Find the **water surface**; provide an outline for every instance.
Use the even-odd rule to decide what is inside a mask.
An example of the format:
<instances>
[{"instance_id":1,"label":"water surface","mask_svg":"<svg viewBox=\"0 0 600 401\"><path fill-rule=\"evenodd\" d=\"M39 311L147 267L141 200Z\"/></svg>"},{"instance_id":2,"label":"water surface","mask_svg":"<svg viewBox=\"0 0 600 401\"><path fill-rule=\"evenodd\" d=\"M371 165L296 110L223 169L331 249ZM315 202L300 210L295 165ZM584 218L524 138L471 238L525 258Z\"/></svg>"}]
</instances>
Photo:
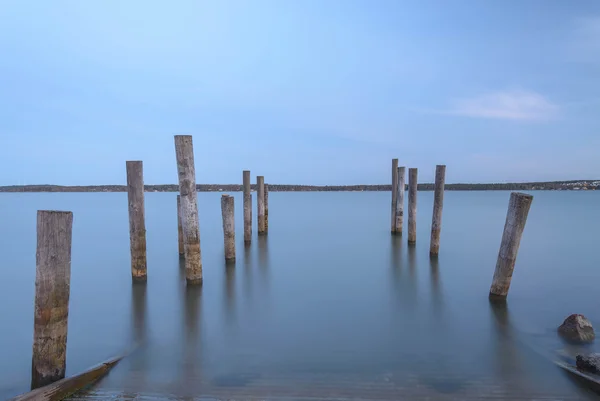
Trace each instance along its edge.
<instances>
[{"instance_id":1,"label":"water surface","mask_svg":"<svg viewBox=\"0 0 600 401\"><path fill-rule=\"evenodd\" d=\"M409 248L405 237L390 236L390 194L385 192L352 192L270 193L269 234L265 238L256 236L256 207L253 244L248 248L243 247L242 194L233 192L236 204L237 262L232 268L224 263L219 193L198 193L204 277L203 288L186 288L183 268L177 252L176 193L147 193L146 218L148 249L148 284L132 286L130 273L127 204L126 193L88 193L0 194L0 242L2 249L0 291L4 329L0 335L0 399L27 391L30 377L35 269L36 209L72 210L74 215L67 374L73 374L125 350L137 340L143 346L122 362L85 398L105 399L218 397L328 398L339 397L371 399L460 399L489 397L503 399L594 399L592 395L521 342L530 340L548 350L561 346L553 332L569 313L583 313L594 323L600 322L596 293L600 272L597 252L600 236L594 226L600 221L600 192L536 192L534 196L506 308L489 305L487 297L497 256L510 192L446 192L439 259L431 261L428 255L432 205L432 192L418 192L418 244Z\"/></svg>"}]
</instances>

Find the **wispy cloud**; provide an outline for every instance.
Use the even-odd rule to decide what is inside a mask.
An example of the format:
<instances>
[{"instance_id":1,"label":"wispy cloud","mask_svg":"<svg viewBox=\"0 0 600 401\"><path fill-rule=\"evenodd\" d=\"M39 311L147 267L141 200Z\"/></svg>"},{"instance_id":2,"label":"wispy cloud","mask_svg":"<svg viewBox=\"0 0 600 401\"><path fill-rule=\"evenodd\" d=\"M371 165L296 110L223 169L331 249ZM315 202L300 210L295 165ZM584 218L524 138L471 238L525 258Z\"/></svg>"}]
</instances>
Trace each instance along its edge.
<instances>
[{"instance_id":1,"label":"wispy cloud","mask_svg":"<svg viewBox=\"0 0 600 401\"><path fill-rule=\"evenodd\" d=\"M484 118L514 120L535 121L541 121L553 119L558 115L559 107L538 93L521 90L515 90L511 91L503 91L484 94L476 97L454 100L452 108L446 113L477 118Z\"/></svg>"}]
</instances>

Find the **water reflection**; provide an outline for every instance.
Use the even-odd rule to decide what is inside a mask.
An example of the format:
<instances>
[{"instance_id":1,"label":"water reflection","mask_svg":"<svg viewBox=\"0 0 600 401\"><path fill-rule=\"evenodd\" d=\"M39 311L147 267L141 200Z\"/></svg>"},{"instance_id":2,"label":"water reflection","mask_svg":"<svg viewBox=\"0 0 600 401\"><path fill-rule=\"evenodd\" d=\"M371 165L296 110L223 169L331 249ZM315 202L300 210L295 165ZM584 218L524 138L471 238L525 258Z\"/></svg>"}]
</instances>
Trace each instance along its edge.
<instances>
[{"instance_id":1,"label":"water reflection","mask_svg":"<svg viewBox=\"0 0 600 401\"><path fill-rule=\"evenodd\" d=\"M265 234L261 236L258 236L258 257L259 267L261 275L261 280L265 286L264 290L268 290L269 276L269 265L268 242L268 238Z\"/></svg>"},{"instance_id":2,"label":"water reflection","mask_svg":"<svg viewBox=\"0 0 600 401\"><path fill-rule=\"evenodd\" d=\"M202 286L185 286L183 297L184 304L182 309L183 313L183 330L184 334L182 362L183 372L182 377L185 387L191 387L200 376L201 372L201 361L202 357L201 350L201 334L202 330L200 326L202 319Z\"/></svg>"},{"instance_id":3,"label":"water reflection","mask_svg":"<svg viewBox=\"0 0 600 401\"><path fill-rule=\"evenodd\" d=\"M440 283L439 258L435 257L430 259L430 275L431 293L433 309L435 316L439 319L443 318L442 308L444 301L443 302L442 286Z\"/></svg>"},{"instance_id":4,"label":"water reflection","mask_svg":"<svg viewBox=\"0 0 600 401\"><path fill-rule=\"evenodd\" d=\"M225 286L224 291L224 305L225 313L227 320L228 324L230 324L234 321L235 317L235 278L236 270L235 265L229 263L225 265L225 278L224 282Z\"/></svg>"}]
</instances>

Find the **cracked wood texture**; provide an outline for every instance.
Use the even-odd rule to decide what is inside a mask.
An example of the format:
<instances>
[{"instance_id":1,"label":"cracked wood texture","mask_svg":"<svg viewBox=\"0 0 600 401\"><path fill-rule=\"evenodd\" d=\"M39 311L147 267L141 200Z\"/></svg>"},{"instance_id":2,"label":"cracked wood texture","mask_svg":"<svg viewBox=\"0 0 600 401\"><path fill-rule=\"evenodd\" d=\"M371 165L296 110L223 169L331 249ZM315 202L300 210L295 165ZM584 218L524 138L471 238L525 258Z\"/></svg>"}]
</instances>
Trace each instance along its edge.
<instances>
[{"instance_id":1,"label":"cracked wood texture","mask_svg":"<svg viewBox=\"0 0 600 401\"><path fill-rule=\"evenodd\" d=\"M177 212L178 234L178 252L181 258L184 254L184 248L183 235L182 228L181 213L181 209L180 205L181 205L180 195L177 195Z\"/></svg>"},{"instance_id":2,"label":"cracked wood texture","mask_svg":"<svg viewBox=\"0 0 600 401\"><path fill-rule=\"evenodd\" d=\"M257 176L257 202L258 224L258 235L265 235L265 214L264 191L264 176Z\"/></svg>"},{"instance_id":3,"label":"cracked wood texture","mask_svg":"<svg viewBox=\"0 0 600 401\"><path fill-rule=\"evenodd\" d=\"M144 190L143 171L143 161L126 161L127 181L128 202L129 218L130 240L131 272L133 280L140 281L145 281L147 277L146 237L145 220Z\"/></svg>"},{"instance_id":4,"label":"cracked wood texture","mask_svg":"<svg viewBox=\"0 0 600 401\"><path fill-rule=\"evenodd\" d=\"M227 195L222 195L221 200L222 221L224 237L224 250L226 262L234 262L236 258L235 241L234 204L234 197Z\"/></svg>"},{"instance_id":5,"label":"cracked wood texture","mask_svg":"<svg viewBox=\"0 0 600 401\"><path fill-rule=\"evenodd\" d=\"M406 171L405 167L398 167L397 171L398 177L396 206L395 219L395 233L402 236L403 226L404 200L404 198L406 185L405 181Z\"/></svg>"},{"instance_id":6,"label":"cracked wood texture","mask_svg":"<svg viewBox=\"0 0 600 401\"><path fill-rule=\"evenodd\" d=\"M432 220L430 243L430 255L438 255L439 251L443 204L445 180L446 165L437 165L435 175L434 198Z\"/></svg>"},{"instance_id":7,"label":"cracked wood texture","mask_svg":"<svg viewBox=\"0 0 600 401\"><path fill-rule=\"evenodd\" d=\"M391 232L394 233L396 232L396 216L397 202L398 170L398 159L392 159L392 189L391 212Z\"/></svg>"},{"instance_id":8,"label":"cracked wood texture","mask_svg":"<svg viewBox=\"0 0 600 401\"><path fill-rule=\"evenodd\" d=\"M184 248L186 275L186 280L187 284L202 284L203 279L200 240L195 171L192 135L174 135L180 195L180 205Z\"/></svg>"},{"instance_id":9,"label":"cracked wood texture","mask_svg":"<svg viewBox=\"0 0 600 401\"><path fill-rule=\"evenodd\" d=\"M508 293L522 236L532 201L534 196L522 193L514 192L510 195L509 205L502 238L496 266L490 291L490 298L505 298Z\"/></svg>"},{"instance_id":10,"label":"cracked wood texture","mask_svg":"<svg viewBox=\"0 0 600 401\"><path fill-rule=\"evenodd\" d=\"M409 168L408 201L408 242L412 244L416 243L416 226L417 204L417 184L418 172L417 168Z\"/></svg>"},{"instance_id":11,"label":"cracked wood texture","mask_svg":"<svg viewBox=\"0 0 600 401\"><path fill-rule=\"evenodd\" d=\"M244 234L244 240L245 244L250 244L252 237L252 206L251 183L250 170L243 170L243 200Z\"/></svg>"},{"instance_id":12,"label":"cracked wood texture","mask_svg":"<svg viewBox=\"0 0 600 401\"><path fill-rule=\"evenodd\" d=\"M268 184L264 184L264 207L265 213L264 211L265 219L265 233L268 233L269 221L269 188Z\"/></svg>"},{"instance_id":13,"label":"cracked wood texture","mask_svg":"<svg viewBox=\"0 0 600 401\"><path fill-rule=\"evenodd\" d=\"M39 210L37 214L37 240L35 294L34 313L34 333L32 359L31 389L35 389L57 381L65 377L70 285L72 228L73 216L72 212Z\"/></svg>"}]
</instances>

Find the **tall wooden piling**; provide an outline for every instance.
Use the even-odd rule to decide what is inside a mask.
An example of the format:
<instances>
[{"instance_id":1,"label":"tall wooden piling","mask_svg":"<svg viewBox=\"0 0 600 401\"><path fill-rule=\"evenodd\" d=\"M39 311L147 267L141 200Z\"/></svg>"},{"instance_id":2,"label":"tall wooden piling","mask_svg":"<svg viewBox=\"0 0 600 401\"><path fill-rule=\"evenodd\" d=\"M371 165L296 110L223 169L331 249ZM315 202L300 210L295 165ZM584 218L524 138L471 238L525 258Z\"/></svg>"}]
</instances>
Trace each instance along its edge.
<instances>
[{"instance_id":1,"label":"tall wooden piling","mask_svg":"<svg viewBox=\"0 0 600 401\"><path fill-rule=\"evenodd\" d=\"M416 225L417 203L417 178L418 172L417 168L409 168L408 201L408 243L412 244L416 243Z\"/></svg>"},{"instance_id":2,"label":"tall wooden piling","mask_svg":"<svg viewBox=\"0 0 600 401\"><path fill-rule=\"evenodd\" d=\"M502 238L496 266L490 291L490 298L495 299L505 299L508 293L522 236L532 201L534 196L522 193L512 192L510 196L509 205Z\"/></svg>"},{"instance_id":3,"label":"tall wooden piling","mask_svg":"<svg viewBox=\"0 0 600 401\"><path fill-rule=\"evenodd\" d=\"M73 216L72 212L50 211L39 210L37 214L37 237L34 324L31 388L34 389L52 383L65 377L68 320L70 288L71 256L72 228Z\"/></svg>"},{"instance_id":4,"label":"tall wooden piling","mask_svg":"<svg viewBox=\"0 0 600 401\"><path fill-rule=\"evenodd\" d=\"M129 218L130 240L130 247L131 269L132 279L136 281L145 281L147 277L146 237L145 220L144 186L143 175L143 161L126 161L127 181Z\"/></svg>"},{"instance_id":5,"label":"tall wooden piling","mask_svg":"<svg viewBox=\"0 0 600 401\"><path fill-rule=\"evenodd\" d=\"M435 178L433 210L431 231L430 244L430 255L438 255L440 244L440 236L442 219L443 201L444 197L445 175L446 165L437 165L436 168Z\"/></svg>"},{"instance_id":6,"label":"tall wooden piling","mask_svg":"<svg viewBox=\"0 0 600 401\"><path fill-rule=\"evenodd\" d=\"M223 194L221 198L222 221L224 237L224 253L226 262L234 262L236 258L235 243L234 207L234 198L231 196Z\"/></svg>"},{"instance_id":7,"label":"tall wooden piling","mask_svg":"<svg viewBox=\"0 0 600 401\"><path fill-rule=\"evenodd\" d=\"M406 184L405 179L406 172L405 171L405 167L398 167L397 172L398 179L397 190L396 209L395 216L395 233L398 235L402 235L403 227L404 197Z\"/></svg>"},{"instance_id":8,"label":"tall wooden piling","mask_svg":"<svg viewBox=\"0 0 600 401\"><path fill-rule=\"evenodd\" d=\"M395 235L396 229L396 216L397 200L398 192L397 194L398 178L398 159L392 159L392 188L391 193L392 191L391 208L391 233Z\"/></svg>"},{"instance_id":9,"label":"tall wooden piling","mask_svg":"<svg viewBox=\"0 0 600 401\"><path fill-rule=\"evenodd\" d=\"M265 233L267 233L268 235L269 219L269 188L268 184L264 184L264 195L265 225Z\"/></svg>"},{"instance_id":10,"label":"tall wooden piling","mask_svg":"<svg viewBox=\"0 0 600 401\"><path fill-rule=\"evenodd\" d=\"M262 235L266 234L265 229L265 215L264 192L264 176L257 176L257 202L258 224L258 235Z\"/></svg>"},{"instance_id":11,"label":"tall wooden piling","mask_svg":"<svg viewBox=\"0 0 600 401\"><path fill-rule=\"evenodd\" d=\"M184 257L184 249L183 234L182 230L181 211L181 202L180 195L177 195L177 211L178 233L178 252L180 257Z\"/></svg>"},{"instance_id":12,"label":"tall wooden piling","mask_svg":"<svg viewBox=\"0 0 600 401\"><path fill-rule=\"evenodd\" d=\"M186 272L186 280L187 284L203 284L202 267L197 198L197 194L192 136L188 135L174 135L179 182L181 214L184 248Z\"/></svg>"},{"instance_id":13,"label":"tall wooden piling","mask_svg":"<svg viewBox=\"0 0 600 401\"><path fill-rule=\"evenodd\" d=\"M251 184L250 171L244 169L243 174L243 200L244 234L244 241L246 245L251 244L252 232L252 205Z\"/></svg>"}]
</instances>

